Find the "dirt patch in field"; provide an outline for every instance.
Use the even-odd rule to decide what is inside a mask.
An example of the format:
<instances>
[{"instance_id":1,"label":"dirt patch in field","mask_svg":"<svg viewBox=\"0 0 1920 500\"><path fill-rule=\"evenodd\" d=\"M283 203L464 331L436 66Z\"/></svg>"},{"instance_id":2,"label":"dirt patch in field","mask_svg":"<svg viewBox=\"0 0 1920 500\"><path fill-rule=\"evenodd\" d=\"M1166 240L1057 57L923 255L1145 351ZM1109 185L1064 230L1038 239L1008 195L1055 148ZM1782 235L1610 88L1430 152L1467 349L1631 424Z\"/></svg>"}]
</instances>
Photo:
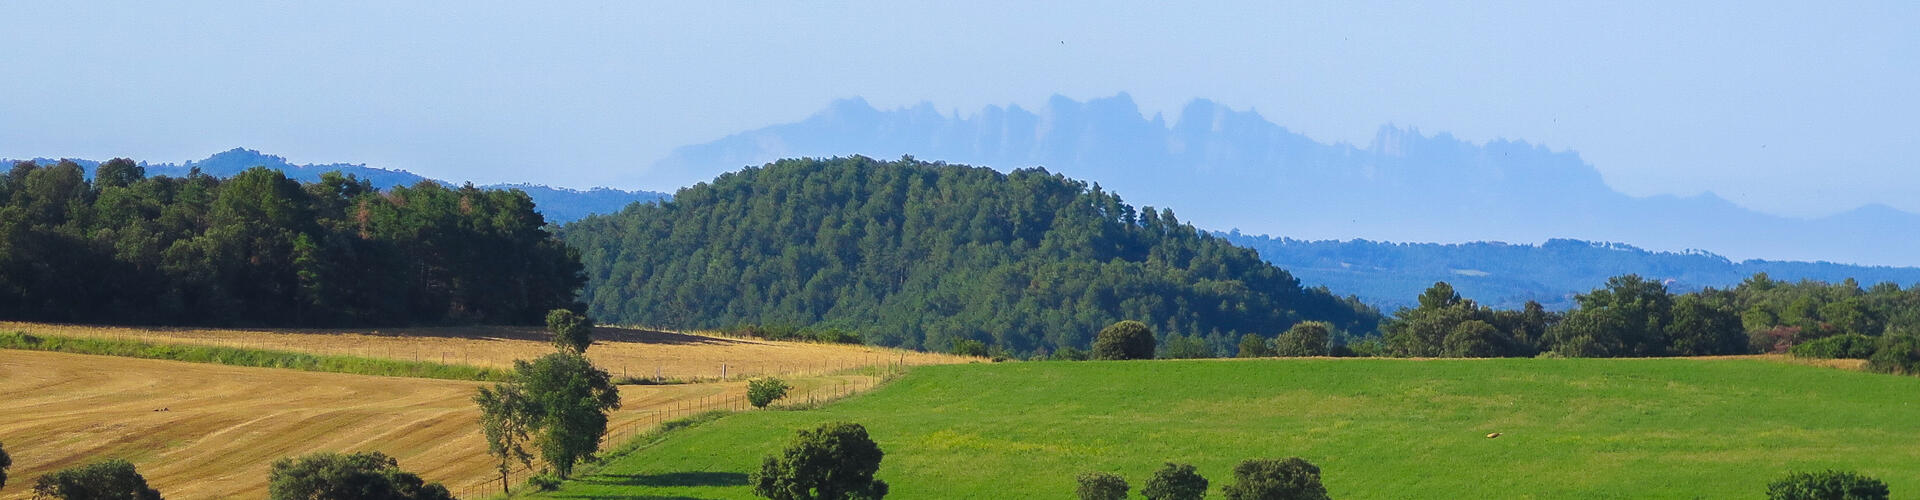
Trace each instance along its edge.
<instances>
[{"instance_id":1,"label":"dirt patch in field","mask_svg":"<svg viewBox=\"0 0 1920 500\"><path fill-rule=\"evenodd\" d=\"M0 416L0 439L15 462L0 498L28 498L33 479L53 470L110 458L130 459L155 488L171 499L264 497L270 463L278 458L320 451L380 451L395 457L403 468L450 487L458 495L496 492L498 478L477 427L478 414L469 398L481 383L307 372L58 353L0 350ZM744 409L745 382L622 387L623 409L613 414L609 442L619 442L664 420L710 409ZM846 375L795 380L821 396L872 387L873 377Z\"/></svg>"},{"instance_id":2,"label":"dirt patch in field","mask_svg":"<svg viewBox=\"0 0 1920 500\"><path fill-rule=\"evenodd\" d=\"M0 330L82 337L135 339L153 342L224 346L500 367L510 367L515 359L532 359L553 351L544 330L530 327L447 327L351 330L305 329L246 329L136 328L11 322L0 322ZM864 366L947 364L979 361L975 358L865 346L779 341L633 329L603 327L596 330L597 339L587 354L595 363L618 377L658 377L663 379L700 380L734 379L763 375L810 376L827 374Z\"/></svg>"}]
</instances>

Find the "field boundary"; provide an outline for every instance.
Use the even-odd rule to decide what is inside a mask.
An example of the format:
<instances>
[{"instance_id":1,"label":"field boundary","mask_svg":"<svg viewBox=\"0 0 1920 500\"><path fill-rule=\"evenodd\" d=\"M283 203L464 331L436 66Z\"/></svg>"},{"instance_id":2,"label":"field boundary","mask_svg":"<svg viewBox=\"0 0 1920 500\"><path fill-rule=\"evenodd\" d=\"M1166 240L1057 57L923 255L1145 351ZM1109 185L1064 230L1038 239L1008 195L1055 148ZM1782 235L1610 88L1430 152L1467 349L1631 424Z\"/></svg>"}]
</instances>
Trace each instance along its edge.
<instances>
[{"instance_id":1,"label":"field boundary","mask_svg":"<svg viewBox=\"0 0 1920 500\"><path fill-rule=\"evenodd\" d=\"M123 339L88 338L11 332L0 334L0 349L8 349L124 357L215 364L244 367L292 369L302 371L363 375L475 381L505 381L510 375L509 371L476 366L414 361L394 360L342 355L327 355L275 350L189 344L160 343Z\"/></svg>"}]
</instances>

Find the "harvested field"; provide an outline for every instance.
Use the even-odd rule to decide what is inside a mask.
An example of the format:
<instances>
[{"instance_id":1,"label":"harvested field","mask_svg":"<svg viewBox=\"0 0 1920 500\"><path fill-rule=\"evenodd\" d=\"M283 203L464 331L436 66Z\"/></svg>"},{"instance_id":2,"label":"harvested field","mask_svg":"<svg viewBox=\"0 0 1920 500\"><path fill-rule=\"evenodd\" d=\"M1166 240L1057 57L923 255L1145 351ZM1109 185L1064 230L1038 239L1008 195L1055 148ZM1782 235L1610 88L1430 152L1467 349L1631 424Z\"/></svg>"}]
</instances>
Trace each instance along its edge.
<instances>
[{"instance_id":1,"label":"harvested field","mask_svg":"<svg viewBox=\"0 0 1920 500\"><path fill-rule=\"evenodd\" d=\"M278 458L319 451L381 451L397 458L402 467L461 492L484 493L497 490L496 474L475 423L478 415L469 399L480 383L322 373L56 353L0 350L0 415L0 439L15 462L0 498L27 498L32 479L53 470L112 457L131 460L168 499L264 497L269 464ZM714 409L743 407L744 382L622 387L623 408L613 416L611 441L646 430L665 418ZM797 380L795 385L820 392L872 387L873 376L844 375Z\"/></svg>"},{"instance_id":2,"label":"harvested field","mask_svg":"<svg viewBox=\"0 0 1920 500\"><path fill-rule=\"evenodd\" d=\"M342 330L316 329L248 329L136 328L9 322L0 322L0 330L70 336L137 339L153 342L227 346L498 367L510 367L513 360L534 358L554 350L543 329L528 327L450 327ZM802 376L827 374L862 366L949 364L980 360L975 358L866 346L776 341L620 328L602 327L597 330L598 340L588 351L589 358L618 377L657 377L676 380L719 380L723 374L729 379L762 375Z\"/></svg>"}]
</instances>

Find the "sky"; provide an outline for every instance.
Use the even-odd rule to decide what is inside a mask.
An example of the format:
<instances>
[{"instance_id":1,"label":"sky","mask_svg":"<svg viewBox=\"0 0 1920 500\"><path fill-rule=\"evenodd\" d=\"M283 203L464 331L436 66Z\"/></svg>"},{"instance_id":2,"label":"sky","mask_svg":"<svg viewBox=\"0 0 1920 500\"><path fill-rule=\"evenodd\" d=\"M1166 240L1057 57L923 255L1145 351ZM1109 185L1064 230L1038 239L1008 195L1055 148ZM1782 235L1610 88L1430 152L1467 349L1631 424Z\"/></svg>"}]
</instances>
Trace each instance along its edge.
<instances>
[{"instance_id":1,"label":"sky","mask_svg":"<svg viewBox=\"0 0 1920 500\"><path fill-rule=\"evenodd\" d=\"M0 81L0 157L126 158L177 163L239 146L285 156L297 163L362 163L451 180L656 189L645 170L676 147L710 141L734 132L799 120L839 98L862 97L882 109L928 102L951 114L1011 103L1038 110L1054 93L1081 100L1127 93L1147 112L1176 117L1181 104L1198 97L1249 110L1320 141L1365 145L1382 125L1410 126L1471 140L1518 139L1582 154L1616 190L1635 195L1716 193L1747 208L1810 218L1876 202L1920 213L1920 97L1920 2L1569 2L1377 3L1209 2L1204 5L1114 2L686 2L29 2L0 2L0 60L12 73Z\"/></svg>"}]
</instances>

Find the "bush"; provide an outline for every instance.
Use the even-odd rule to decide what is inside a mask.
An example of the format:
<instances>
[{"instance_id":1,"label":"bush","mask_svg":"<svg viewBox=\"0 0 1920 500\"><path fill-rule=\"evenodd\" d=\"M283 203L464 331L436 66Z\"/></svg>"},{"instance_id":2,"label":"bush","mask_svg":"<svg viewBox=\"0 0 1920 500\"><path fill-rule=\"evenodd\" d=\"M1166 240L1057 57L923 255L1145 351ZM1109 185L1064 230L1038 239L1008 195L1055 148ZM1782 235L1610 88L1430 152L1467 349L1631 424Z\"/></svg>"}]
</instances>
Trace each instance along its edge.
<instances>
[{"instance_id":1,"label":"bush","mask_svg":"<svg viewBox=\"0 0 1920 500\"><path fill-rule=\"evenodd\" d=\"M1895 335L1891 334L1882 338L1879 346L1869 360L1869 369L1877 372L1914 375L1920 375L1920 335Z\"/></svg>"},{"instance_id":2,"label":"bush","mask_svg":"<svg viewBox=\"0 0 1920 500\"><path fill-rule=\"evenodd\" d=\"M1276 337L1274 350L1277 356L1287 357L1326 356L1330 354L1329 347L1332 327L1329 323L1313 321L1296 323L1288 331Z\"/></svg>"},{"instance_id":3,"label":"bush","mask_svg":"<svg viewBox=\"0 0 1920 500\"><path fill-rule=\"evenodd\" d=\"M1156 345L1153 332L1143 323L1131 319L1111 324L1100 331L1093 345L1092 354L1093 359L1108 360L1152 359Z\"/></svg>"},{"instance_id":4,"label":"bush","mask_svg":"<svg viewBox=\"0 0 1920 500\"><path fill-rule=\"evenodd\" d=\"M1195 471L1195 466L1188 464L1175 464L1169 462L1154 473L1141 492L1148 500L1200 500L1205 497L1209 482Z\"/></svg>"},{"instance_id":5,"label":"bush","mask_svg":"<svg viewBox=\"0 0 1920 500\"><path fill-rule=\"evenodd\" d=\"M1078 484L1076 491L1077 497L1081 500L1126 500L1130 487L1124 478L1116 474L1104 472L1085 472L1076 477Z\"/></svg>"},{"instance_id":6,"label":"bush","mask_svg":"<svg viewBox=\"0 0 1920 500\"><path fill-rule=\"evenodd\" d=\"M1244 358L1270 357L1274 355L1273 350L1267 340L1255 333L1248 333L1243 335L1238 345L1237 357Z\"/></svg>"},{"instance_id":7,"label":"bush","mask_svg":"<svg viewBox=\"0 0 1920 500\"><path fill-rule=\"evenodd\" d=\"M46 498L64 500L122 499L127 500L158 500L162 498L158 491L151 488L130 462L114 459L61 470L38 478L33 489L35 499Z\"/></svg>"},{"instance_id":8,"label":"bush","mask_svg":"<svg viewBox=\"0 0 1920 500\"><path fill-rule=\"evenodd\" d=\"M1163 346L1163 351L1160 358L1167 359L1190 359L1211 358L1215 356L1214 351L1208 347L1204 339L1198 336L1169 335Z\"/></svg>"},{"instance_id":9,"label":"bush","mask_svg":"<svg viewBox=\"0 0 1920 500\"><path fill-rule=\"evenodd\" d=\"M774 401L784 397L792 387L780 379L772 377L765 377L750 381L748 389L748 401L757 408L764 408Z\"/></svg>"},{"instance_id":10,"label":"bush","mask_svg":"<svg viewBox=\"0 0 1920 500\"><path fill-rule=\"evenodd\" d=\"M10 457L4 452L4 444L0 442L0 488L5 486L7 478L6 473L11 465Z\"/></svg>"},{"instance_id":11,"label":"bush","mask_svg":"<svg viewBox=\"0 0 1920 500\"><path fill-rule=\"evenodd\" d=\"M1235 483L1226 486L1222 491L1228 500L1329 500L1320 480L1320 469L1301 458L1292 457L1284 459L1251 459L1243 462L1234 468Z\"/></svg>"},{"instance_id":12,"label":"bush","mask_svg":"<svg viewBox=\"0 0 1920 500\"><path fill-rule=\"evenodd\" d=\"M962 356L983 357L988 357L990 353L987 345L983 342L971 339L960 339L953 342L949 353Z\"/></svg>"},{"instance_id":13,"label":"bush","mask_svg":"<svg viewBox=\"0 0 1920 500\"><path fill-rule=\"evenodd\" d=\"M761 468L753 474L751 479L756 495L776 500L815 500L880 499L888 493L888 484L874 478L883 456L882 450L871 439L862 425L835 421L810 430L801 430L779 456L765 456Z\"/></svg>"},{"instance_id":14,"label":"bush","mask_svg":"<svg viewBox=\"0 0 1920 500\"><path fill-rule=\"evenodd\" d=\"M583 353L592 344L592 332L595 326L591 318L567 309L553 309L546 315L546 323L548 331L552 334L554 343L558 348Z\"/></svg>"},{"instance_id":15,"label":"bush","mask_svg":"<svg viewBox=\"0 0 1920 500\"><path fill-rule=\"evenodd\" d=\"M1830 359L1869 359L1876 350L1878 344L1877 339L1859 334L1844 334L1810 341L1792 347L1789 352L1796 357Z\"/></svg>"},{"instance_id":16,"label":"bush","mask_svg":"<svg viewBox=\"0 0 1920 500\"><path fill-rule=\"evenodd\" d=\"M1088 351L1075 348L1070 347L1064 347L1052 354L1049 359L1059 361L1085 361L1091 359L1091 355Z\"/></svg>"},{"instance_id":17,"label":"bush","mask_svg":"<svg viewBox=\"0 0 1920 500\"><path fill-rule=\"evenodd\" d=\"M322 452L295 458L282 458L271 465L269 491L270 500L294 500L348 498L372 500L454 500L449 491L438 483L427 483L416 475L400 470L396 460L379 452L348 454Z\"/></svg>"},{"instance_id":18,"label":"bush","mask_svg":"<svg viewBox=\"0 0 1920 500\"><path fill-rule=\"evenodd\" d=\"M555 491L559 489L563 481L557 476L550 474L541 474L533 476L528 479L528 485L539 491Z\"/></svg>"},{"instance_id":19,"label":"bush","mask_svg":"<svg viewBox=\"0 0 1920 500\"><path fill-rule=\"evenodd\" d=\"M1796 472L1769 484L1767 491L1770 500L1885 500L1889 498L1889 490L1885 483L1876 479L1847 471L1826 470L1818 472Z\"/></svg>"}]
</instances>

